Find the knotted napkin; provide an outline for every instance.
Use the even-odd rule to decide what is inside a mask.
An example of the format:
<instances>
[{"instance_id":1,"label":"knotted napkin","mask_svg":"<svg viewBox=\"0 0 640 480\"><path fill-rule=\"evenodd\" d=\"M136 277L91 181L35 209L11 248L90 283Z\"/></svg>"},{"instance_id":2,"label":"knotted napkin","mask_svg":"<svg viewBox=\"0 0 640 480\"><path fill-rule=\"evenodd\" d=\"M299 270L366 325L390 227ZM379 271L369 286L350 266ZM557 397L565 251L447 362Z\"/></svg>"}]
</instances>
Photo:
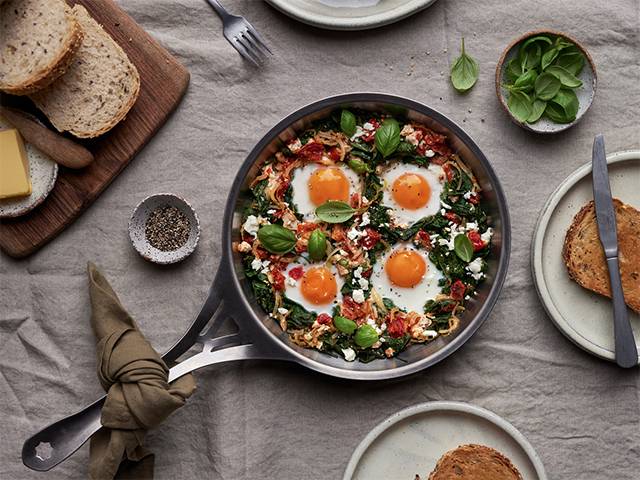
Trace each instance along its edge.
<instances>
[{"instance_id":1,"label":"knotted napkin","mask_svg":"<svg viewBox=\"0 0 640 480\"><path fill-rule=\"evenodd\" d=\"M100 382L107 393L101 416L102 430L91 438L89 476L93 480L120 478L152 479L154 458L152 453L143 447L144 438L147 430L160 424L174 411L182 406L195 390L195 381L191 375L184 376L172 383L168 383L168 367L141 333L133 319L126 311L108 282L93 263L88 263L88 270L92 311L91 323L97 340L97 370Z\"/></svg>"}]
</instances>

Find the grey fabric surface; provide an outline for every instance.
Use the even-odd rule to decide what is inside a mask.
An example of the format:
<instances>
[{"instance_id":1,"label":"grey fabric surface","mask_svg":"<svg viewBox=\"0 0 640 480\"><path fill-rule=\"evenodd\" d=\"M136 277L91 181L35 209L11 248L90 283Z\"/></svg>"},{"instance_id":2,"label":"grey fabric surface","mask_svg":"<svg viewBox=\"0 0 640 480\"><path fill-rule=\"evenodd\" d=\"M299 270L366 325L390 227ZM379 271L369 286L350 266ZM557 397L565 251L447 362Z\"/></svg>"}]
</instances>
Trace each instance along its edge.
<instances>
[{"instance_id":1,"label":"grey fabric surface","mask_svg":"<svg viewBox=\"0 0 640 480\"><path fill-rule=\"evenodd\" d=\"M185 64L192 74L189 90L178 110L154 139L83 216L44 249L22 262L0 257L0 479L84 478L87 474L88 447L46 475L29 471L20 463L20 447L27 436L53 420L76 411L102 393L95 372L95 349L89 321L86 261L96 261L153 345L162 352L183 332L205 295L219 261L221 212L237 168L254 142L284 115L315 99L348 91L383 91L413 98L440 110L464 127L484 151L498 173L508 198L513 224L513 248L508 278L498 303L488 321L460 351L438 365L400 382L362 384L334 380L294 366L263 362L231 364L197 374L198 390L182 409L148 437L148 446L156 452L157 479L339 478L354 448L371 428L393 412L419 402L444 399L470 402L497 412L523 432L538 451L551 479L638 479L640 468L640 406L637 370L624 371L584 353L565 339L546 316L534 292L529 265L530 242L538 213L557 183L589 159L593 134L604 132L609 152L640 147L640 1L485 1L441 0L427 10L395 25L365 32L331 33L297 24L260 1L226 1L230 9L249 18L276 53L271 62L259 72L246 65L223 38L219 20L203 0L121 0L122 7ZM569 32L586 44L597 66L599 82L595 103L579 126L557 136L543 137L527 133L509 121L494 94L494 65L505 46L518 35L543 26ZM126 224L133 207L146 195L164 191L182 194L197 208L203 235L195 255L177 266L163 268L147 263L131 249ZM477 86L466 97L455 94L446 76L464 34L468 51L479 61L481 73Z\"/></svg>"}]
</instances>

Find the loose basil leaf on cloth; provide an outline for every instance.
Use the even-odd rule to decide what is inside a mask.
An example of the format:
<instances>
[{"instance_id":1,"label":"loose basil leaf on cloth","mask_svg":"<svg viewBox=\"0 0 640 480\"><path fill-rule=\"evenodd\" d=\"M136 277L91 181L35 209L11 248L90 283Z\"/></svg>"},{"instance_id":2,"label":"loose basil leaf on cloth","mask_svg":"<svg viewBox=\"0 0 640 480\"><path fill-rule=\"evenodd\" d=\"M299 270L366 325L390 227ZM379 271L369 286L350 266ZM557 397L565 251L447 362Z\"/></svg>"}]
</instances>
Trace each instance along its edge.
<instances>
[{"instance_id":1,"label":"loose basil leaf on cloth","mask_svg":"<svg viewBox=\"0 0 640 480\"><path fill-rule=\"evenodd\" d=\"M526 93L518 91L511 91L508 101L508 107L511 112L516 119L521 122L526 122L532 112L532 103L530 97Z\"/></svg>"},{"instance_id":2,"label":"loose basil leaf on cloth","mask_svg":"<svg viewBox=\"0 0 640 480\"><path fill-rule=\"evenodd\" d=\"M569 71L562 67L557 65L550 65L544 72L549 73L557 77L561 82L562 86L570 88L576 88L581 87L583 83Z\"/></svg>"},{"instance_id":3,"label":"loose basil leaf on cloth","mask_svg":"<svg viewBox=\"0 0 640 480\"><path fill-rule=\"evenodd\" d=\"M374 343L378 341L379 337L375 329L371 326L367 324L362 324L357 330L354 337L354 340L357 345L362 348L367 348L371 347Z\"/></svg>"},{"instance_id":4,"label":"loose basil leaf on cloth","mask_svg":"<svg viewBox=\"0 0 640 480\"><path fill-rule=\"evenodd\" d=\"M386 118L381 125L376 131L375 136L375 144L377 149L385 158L393 154L400 144L400 128L398 122L392 118Z\"/></svg>"},{"instance_id":5,"label":"loose basil leaf on cloth","mask_svg":"<svg viewBox=\"0 0 640 480\"><path fill-rule=\"evenodd\" d=\"M321 220L328 223L342 223L352 218L356 211L351 206L344 202L339 201L329 200L315 209L316 216Z\"/></svg>"},{"instance_id":6,"label":"loose basil leaf on cloth","mask_svg":"<svg viewBox=\"0 0 640 480\"><path fill-rule=\"evenodd\" d=\"M349 335L353 334L358 326L354 321L342 316L335 316L333 319L334 325L336 328L338 330Z\"/></svg>"},{"instance_id":7,"label":"loose basil leaf on cloth","mask_svg":"<svg viewBox=\"0 0 640 480\"><path fill-rule=\"evenodd\" d=\"M561 83L559 79L555 76L549 73L545 72L538 76L535 82L535 91L537 98L545 101L550 100L557 94L561 87Z\"/></svg>"},{"instance_id":8,"label":"loose basil leaf on cloth","mask_svg":"<svg viewBox=\"0 0 640 480\"><path fill-rule=\"evenodd\" d=\"M282 255L292 251L296 244L296 236L292 231L278 224L270 224L260 227L257 233L258 238L266 250L272 253Z\"/></svg>"},{"instance_id":9,"label":"loose basil leaf on cloth","mask_svg":"<svg viewBox=\"0 0 640 480\"><path fill-rule=\"evenodd\" d=\"M470 240L467 236L463 234L458 234L454 239L454 250L456 254L459 258L465 262L470 262L473 257L474 249L472 244Z\"/></svg>"},{"instance_id":10,"label":"loose basil leaf on cloth","mask_svg":"<svg viewBox=\"0 0 640 480\"><path fill-rule=\"evenodd\" d=\"M340 127L343 133L350 137L356 133L356 118L354 114L348 110L342 110L341 114Z\"/></svg>"},{"instance_id":11,"label":"loose basil leaf on cloth","mask_svg":"<svg viewBox=\"0 0 640 480\"><path fill-rule=\"evenodd\" d=\"M473 58L466 54L464 40L462 37L461 44L461 54L455 61L451 68L450 78L452 84L457 91L461 93L467 92L469 90L474 86L478 78L479 72L479 68L477 63Z\"/></svg>"},{"instance_id":12,"label":"loose basil leaf on cloth","mask_svg":"<svg viewBox=\"0 0 640 480\"><path fill-rule=\"evenodd\" d=\"M527 123L535 123L540 119L544 112L546 108L547 102L537 99L532 103L532 112L527 119Z\"/></svg>"},{"instance_id":13,"label":"loose basil leaf on cloth","mask_svg":"<svg viewBox=\"0 0 640 480\"><path fill-rule=\"evenodd\" d=\"M309 238L307 247L309 255L312 260L318 261L323 259L326 253L326 248L327 243L326 236L320 229L315 229L311 234Z\"/></svg>"}]
</instances>

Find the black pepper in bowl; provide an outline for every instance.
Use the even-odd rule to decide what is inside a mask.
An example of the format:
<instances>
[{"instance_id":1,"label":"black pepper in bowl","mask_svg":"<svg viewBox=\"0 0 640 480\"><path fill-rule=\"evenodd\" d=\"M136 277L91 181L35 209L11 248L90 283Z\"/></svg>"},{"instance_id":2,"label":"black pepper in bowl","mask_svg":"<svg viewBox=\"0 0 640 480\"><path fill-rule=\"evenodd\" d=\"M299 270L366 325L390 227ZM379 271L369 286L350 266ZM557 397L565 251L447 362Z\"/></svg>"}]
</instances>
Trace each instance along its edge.
<instances>
[{"instance_id":1,"label":"black pepper in bowl","mask_svg":"<svg viewBox=\"0 0 640 480\"><path fill-rule=\"evenodd\" d=\"M161 251L171 251L176 250L183 246L187 241L189 237L191 226L188 218L181 210L173 206L160 206L151 212L147 220L145 227L145 237L152 246Z\"/></svg>"}]
</instances>

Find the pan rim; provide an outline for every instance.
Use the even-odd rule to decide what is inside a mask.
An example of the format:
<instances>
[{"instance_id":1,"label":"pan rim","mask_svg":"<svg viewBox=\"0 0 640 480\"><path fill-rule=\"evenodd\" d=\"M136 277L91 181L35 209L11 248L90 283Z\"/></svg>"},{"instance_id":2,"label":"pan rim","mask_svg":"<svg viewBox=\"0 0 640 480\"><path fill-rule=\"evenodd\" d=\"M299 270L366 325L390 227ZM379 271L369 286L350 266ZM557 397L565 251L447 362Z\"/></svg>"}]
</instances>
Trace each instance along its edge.
<instances>
[{"instance_id":1,"label":"pan rim","mask_svg":"<svg viewBox=\"0 0 640 480\"><path fill-rule=\"evenodd\" d=\"M237 173L230 190L225 208L222 230L222 253L223 261L229 268L227 274L231 277L226 283L232 290L247 316L251 317L252 326L257 326L261 338L268 338L270 345L276 346L280 353L285 353L295 362L319 372L335 377L356 380L379 380L403 377L427 368L443 360L456 351L469 340L486 320L494 307L504 284L508 269L511 247L511 225L507 201L501 184L491 164L478 145L460 126L438 111L424 104L405 97L379 92L353 92L323 98L308 104L294 111L286 116L264 134L245 158ZM371 102L384 103L413 110L428 116L440 124L448 128L471 150L481 163L494 190L500 220L502 227L502 244L496 274L485 301L465 329L458 334L456 338L435 353L417 361L404 365L378 370L367 371L336 367L320 362L298 352L276 337L254 313L242 289L238 275L233 266L232 230L235 207L245 178L263 150L283 131L299 120L316 111L355 102Z\"/></svg>"}]
</instances>

